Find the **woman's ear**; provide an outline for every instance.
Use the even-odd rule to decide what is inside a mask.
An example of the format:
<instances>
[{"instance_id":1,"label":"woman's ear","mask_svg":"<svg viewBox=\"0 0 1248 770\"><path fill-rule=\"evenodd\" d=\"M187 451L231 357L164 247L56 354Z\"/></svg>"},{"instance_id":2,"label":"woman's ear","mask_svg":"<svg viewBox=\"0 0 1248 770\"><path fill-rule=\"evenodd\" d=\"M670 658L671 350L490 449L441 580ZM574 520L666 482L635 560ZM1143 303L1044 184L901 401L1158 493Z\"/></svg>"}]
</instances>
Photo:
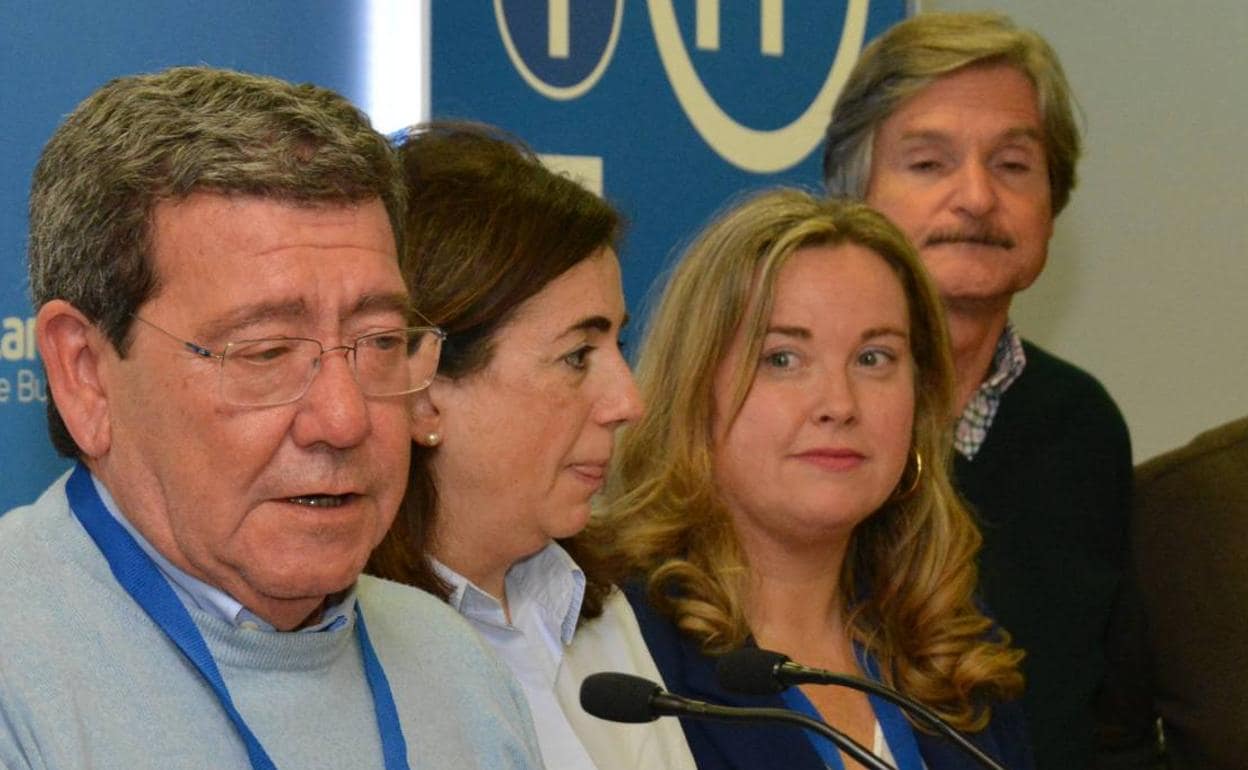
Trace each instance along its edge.
<instances>
[{"instance_id":1,"label":"woman's ear","mask_svg":"<svg viewBox=\"0 0 1248 770\"><path fill-rule=\"evenodd\" d=\"M64 424L85 457L98 458L109 452L111 436L107 383L102 368L112 346L100 331L73 305L63 300L52 300L41 306L36 315L36 338L47 376L49 390Z\"/></svg>"},{"instance_id":2,"label":"woman's ear","mask_svg":"<svg viewBox=\"0 0 1248 770\"><path fill-rule=\"evenodd\" d=\"M430 447L438 445L441 441L441 415L431 391L438 385L436 381L426 388L413 394L411 405L411 428L413 441L424 446Z\"/></svg>"}]
</instances>

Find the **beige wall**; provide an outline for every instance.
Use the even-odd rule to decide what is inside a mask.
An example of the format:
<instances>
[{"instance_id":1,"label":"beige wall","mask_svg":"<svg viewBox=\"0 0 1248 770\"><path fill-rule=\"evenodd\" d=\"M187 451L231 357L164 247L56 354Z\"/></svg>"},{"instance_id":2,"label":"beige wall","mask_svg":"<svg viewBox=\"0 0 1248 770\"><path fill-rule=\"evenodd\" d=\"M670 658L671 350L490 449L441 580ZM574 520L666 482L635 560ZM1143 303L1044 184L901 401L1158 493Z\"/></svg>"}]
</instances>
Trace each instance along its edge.
<instances>
[{"instance_id":1,"label":"beige wall","mask_svg":"<svg viewBox=\"0 0 1248 770\"><path fill-rule=\"evenodd\" d=\"M1085 115L1085 153L1072 202L1059 218L1047 268L1039 282L1015 301L1014 319L1026 337L1095 373L1115 397L1129 424L1138 461L1183 443L1204 429L1248 413L1248 89L1248 5L1239 0L1107 0L1101 3L1064 0L923 0L921 10L998 9L1045 36L1058 51Z\"/></svg>"}]
</instances>

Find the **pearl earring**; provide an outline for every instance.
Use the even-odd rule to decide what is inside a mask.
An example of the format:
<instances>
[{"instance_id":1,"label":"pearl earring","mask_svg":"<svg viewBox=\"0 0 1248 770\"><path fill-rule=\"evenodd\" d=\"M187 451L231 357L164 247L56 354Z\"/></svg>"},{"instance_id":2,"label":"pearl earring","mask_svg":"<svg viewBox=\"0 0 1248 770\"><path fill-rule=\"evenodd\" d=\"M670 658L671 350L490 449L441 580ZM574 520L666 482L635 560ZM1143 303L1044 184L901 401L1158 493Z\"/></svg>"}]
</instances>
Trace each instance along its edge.
<instances>
[{"instance_id":1,"label":"pearl earring","mask_svg":"<svg viewBox=\"0 0 1248 770\"><path fill-rule=\"evenodd\" d=\"M431 447L437 446L440 442L441 438L439 433L435 432L430 432L425 437L425 443Z\"/></svg>"}]
</instances>

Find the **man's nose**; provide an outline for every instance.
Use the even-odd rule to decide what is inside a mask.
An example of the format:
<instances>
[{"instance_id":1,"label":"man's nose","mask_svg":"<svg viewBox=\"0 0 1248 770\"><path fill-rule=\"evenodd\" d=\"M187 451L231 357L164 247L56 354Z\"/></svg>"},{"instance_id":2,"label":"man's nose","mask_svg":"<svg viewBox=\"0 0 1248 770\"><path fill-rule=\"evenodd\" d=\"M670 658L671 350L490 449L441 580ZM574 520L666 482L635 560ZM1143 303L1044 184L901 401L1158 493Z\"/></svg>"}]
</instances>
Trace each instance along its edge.
<instances>
[{"instance_id":1,"label":"man's nose","mask_svg":"<svg viewBox=\"0 0 1248 770\"><path fill-rule=\"evenodd\" d=\"M294 428L295 441L304 446L321 443L338 448L346 448L357 445L368 435L370 428L366 399L357 381L350 357L352 353L348 346L338 346L325 350L320 359L313 381L299 402L299 411Z\"/></svg>"},{"instance_id":2,"label":"man's nose","mask_svg":"<svg viewBox=\"0 0 1248 770\"><path fill-rule=\"evenodd\" d=\"M991 212L997 204L998 196L995 179L986 164L977 160L970 160L965 163L953 179L956 188L953 200L956 209L973 218L981 218Z\"/></svg>"}]
</instances>

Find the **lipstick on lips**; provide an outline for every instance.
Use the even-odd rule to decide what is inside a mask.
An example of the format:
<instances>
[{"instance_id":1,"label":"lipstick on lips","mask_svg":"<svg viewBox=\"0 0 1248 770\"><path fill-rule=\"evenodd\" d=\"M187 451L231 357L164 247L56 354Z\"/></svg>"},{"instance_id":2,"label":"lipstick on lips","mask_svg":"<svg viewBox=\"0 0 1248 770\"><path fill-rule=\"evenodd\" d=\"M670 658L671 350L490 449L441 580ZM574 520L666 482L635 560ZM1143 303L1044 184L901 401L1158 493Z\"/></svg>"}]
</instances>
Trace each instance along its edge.
<instances>
[{"instance_id":1,"label":"lipstick on lips","mask_svg":"<svg viewBox=\"0 0 1248 770\"><path fill-rule=\"evenodd\" d=\"M866 459L862 453L852 449L827 447L811 449L796 454L797 459L823 469L831 471L848 471L859 467Z\"/></svg>"},{"instance_id":2,"label":"lipstick on lips","mask_svg":"<svg viewBox=\"0 0 1248 770\"><path fill-rule=\"evenodd\" d=\"M602 486L605 480L606 470L606 463L599 463L588 462L584 463L572 463L569 468L577 478L592 487L598 488Z\"/></svg>"}]
</instances>

